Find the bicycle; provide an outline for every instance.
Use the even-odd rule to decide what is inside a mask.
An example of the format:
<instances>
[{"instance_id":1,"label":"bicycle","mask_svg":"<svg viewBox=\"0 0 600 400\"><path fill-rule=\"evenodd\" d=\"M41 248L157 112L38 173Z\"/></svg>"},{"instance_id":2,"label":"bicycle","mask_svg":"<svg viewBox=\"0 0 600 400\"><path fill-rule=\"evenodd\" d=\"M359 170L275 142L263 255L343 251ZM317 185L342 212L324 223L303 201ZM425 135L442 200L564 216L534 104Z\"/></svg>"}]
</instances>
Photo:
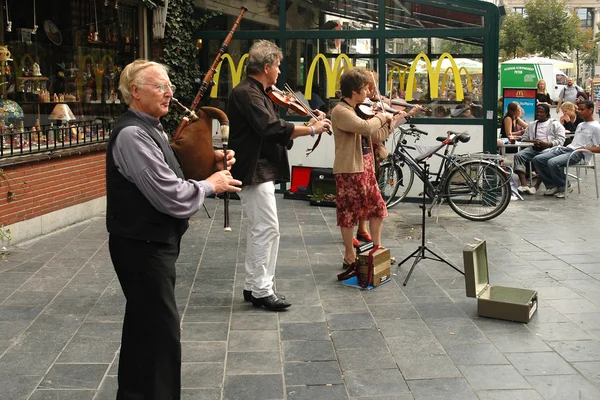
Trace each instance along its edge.
<instances>
[{"instance_id":1,"label":"bicycle","mask_svg":"<svg viewBox=\"0 0 600 400\"><path fill-rule=\"evenodd\" d=\"M428 149L422 154L415 157L407 150L417 150L417 147L407 145L406 136L414 136L416 141L428 133L417 129L413 124L408 129L400 127L395 130L394 137L397 143L393 152L381 163L378 176L379 189L389 209L405 199L413 184L415 175L424 183L427 196L433 199L429 213L431 217L431 209L447 200L452 210L462 217L474 221L484 221L497 217L506 209L511 199L510 175L499 164L502 157L488 154L470 155L454 155L458 142L466 143L471 139L468 134L448 131L448 137L437 137L441 144ZM421 164L434 155L442 158L438 171L427 174ZM445 147L444 153L438 152ZM435 177L431 181L430 176Z\"/></svg>"}]
</instances>

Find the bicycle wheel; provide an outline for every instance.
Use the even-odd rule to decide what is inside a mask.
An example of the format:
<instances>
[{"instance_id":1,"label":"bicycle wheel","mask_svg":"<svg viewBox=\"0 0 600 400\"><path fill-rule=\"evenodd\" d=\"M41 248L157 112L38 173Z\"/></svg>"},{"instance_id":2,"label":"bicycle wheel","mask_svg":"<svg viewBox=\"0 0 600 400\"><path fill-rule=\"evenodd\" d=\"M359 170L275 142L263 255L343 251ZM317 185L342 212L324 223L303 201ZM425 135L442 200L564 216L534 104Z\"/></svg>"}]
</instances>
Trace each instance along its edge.
<instances>
[{"instance_id":1,"label":"bicycle wheel","mask_svg":"<svg viewBox=\"0 0 600 400\"><path fill-rule=\"evenodd\" d=\"M414 172L404 163L395 164L392 160L385 160L380 166L378 178L378 185L383 198L388 208L391 208L404 199L407 195L412 185L414 178Z\"/></svg>"},{"instance_id":2,"label":"bicycle wheel","mask_svg":"<svg viewBox=\"0 0 600 400\"><path fill-rule=\"evenodd\" d=\"M507 174L494 163L480 160L472 160L461 163L460 167L456 167L450 170L445 180L444 195L448 200L450 207L459 215L464 218L475 221L485 221L494 218L502 213L507 207L511 198L511 191Z\"/></svg>"}]
</instances>

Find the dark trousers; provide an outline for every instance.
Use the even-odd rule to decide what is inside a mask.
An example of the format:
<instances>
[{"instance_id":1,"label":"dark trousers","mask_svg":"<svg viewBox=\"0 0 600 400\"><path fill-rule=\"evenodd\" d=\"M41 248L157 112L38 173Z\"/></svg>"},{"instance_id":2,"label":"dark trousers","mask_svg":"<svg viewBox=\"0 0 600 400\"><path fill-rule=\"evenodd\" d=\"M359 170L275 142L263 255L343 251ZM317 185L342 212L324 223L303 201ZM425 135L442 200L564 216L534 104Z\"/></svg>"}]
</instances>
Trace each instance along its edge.
<instances>
[{"instance_id":1,"label":"dark trousers","mask_svg":"<svg viewBox=\"0 0 600 400\"><path fill-rule=\"evenodd\" d=\"M180 400L181 374L180 320L175 299L174 290L176 278L175 263L179 254L179 244L168 244L128 239L109 235L109 248L112 261L126 299L126 303L119 363L117 400Z\"/></svg>"}]
</instances>

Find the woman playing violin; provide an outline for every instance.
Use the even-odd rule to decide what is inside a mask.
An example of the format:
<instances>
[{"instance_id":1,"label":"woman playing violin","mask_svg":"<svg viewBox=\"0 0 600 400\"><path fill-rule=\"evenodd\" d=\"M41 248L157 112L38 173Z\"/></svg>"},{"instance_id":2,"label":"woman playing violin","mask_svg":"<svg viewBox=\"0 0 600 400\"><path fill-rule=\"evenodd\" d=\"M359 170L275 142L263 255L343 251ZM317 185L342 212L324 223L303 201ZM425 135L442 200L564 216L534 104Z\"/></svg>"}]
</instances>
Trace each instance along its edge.
<instances>
[{"instance_id":1,"label":"woman playing violin","mask_svg":"<svg viewBox=\"0 0 600 400\"><path fill-rule=\"evenodd\" d=\"M344 265L348 266L357 260L353 244L353 228L361 219L369 221L374 244L380 247L383 218L388 216L387 210L378 188L374 167L372 146L373 142L380 143L386 139L401 118L399 114L395 116L385 112L379 113L367 120L360 118L355 110L357 105L363 103L367 97L369 84L372 79L363 68L353 68L343 74L340 80L342 99L333 110L331 115L335 144L335 157L333 171L336 181L336 190L337 224L340 228L345 248Z\"/></svg>"}]
</instances>

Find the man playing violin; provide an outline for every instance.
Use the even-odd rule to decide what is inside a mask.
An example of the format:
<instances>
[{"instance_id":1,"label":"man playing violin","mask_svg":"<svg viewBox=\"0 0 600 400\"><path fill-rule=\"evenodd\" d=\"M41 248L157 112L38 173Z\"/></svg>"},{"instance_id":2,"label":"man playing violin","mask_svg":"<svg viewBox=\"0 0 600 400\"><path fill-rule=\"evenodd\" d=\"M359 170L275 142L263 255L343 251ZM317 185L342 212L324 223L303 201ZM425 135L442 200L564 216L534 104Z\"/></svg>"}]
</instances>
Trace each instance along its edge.
<instances>
[{"instance_id":1,"label":"man playing violin","mask_svg":"<svg viewBox=\"0 0 600 400\"><path fill-rule=\"evenodd\" d=\"M167 114L175 87L170 83L167 66L144 60L137 60L125 67L120 77L119 89L130 108L115 124L108 143L106 163L107 208L106 213L110 256L126 299L118 373L117 400L149 399L180 399L181 373L180 320L175 298L175 266L180 250L180 241L188 226L188 218L202 206L206 195L228 191L239 191L240 182L234 179L226 167L202 181L186 180L161 124L159 118ZM235 164L234 153L229 151L227 165ZM223 151L216 151L215 158L223 165Z\"/></svg>"},{"instance_id":2,"label":"man playing violin","mask_svg":"<svg viewBox=\"0 0 600 400\"><path fill-rule=\"evenodd\" d=\"M274 292L273 283L280 239L275 193L275 183L290 181L290 170L287 152L287 145L296 137L320 134L330 129L331 123L320 110L315 112L320 120L311 119L308 126L287 122L279 116L277 107L267 92L277 81L280 72L279 68L283 55L281 49L271 41L262 40L253 44L249 51L246 67L247 78L235 87L230 94L227 112L230 122L230 148L236 151L237 162L232 169L232 174L242 181L242 190L239 194L244 212L248 219L247 245L245 260L246 275L243 293L245 301L251 301L254 306L276 311L285 309L291 305L283 296Z\"/></svg>"}]
</instances>

